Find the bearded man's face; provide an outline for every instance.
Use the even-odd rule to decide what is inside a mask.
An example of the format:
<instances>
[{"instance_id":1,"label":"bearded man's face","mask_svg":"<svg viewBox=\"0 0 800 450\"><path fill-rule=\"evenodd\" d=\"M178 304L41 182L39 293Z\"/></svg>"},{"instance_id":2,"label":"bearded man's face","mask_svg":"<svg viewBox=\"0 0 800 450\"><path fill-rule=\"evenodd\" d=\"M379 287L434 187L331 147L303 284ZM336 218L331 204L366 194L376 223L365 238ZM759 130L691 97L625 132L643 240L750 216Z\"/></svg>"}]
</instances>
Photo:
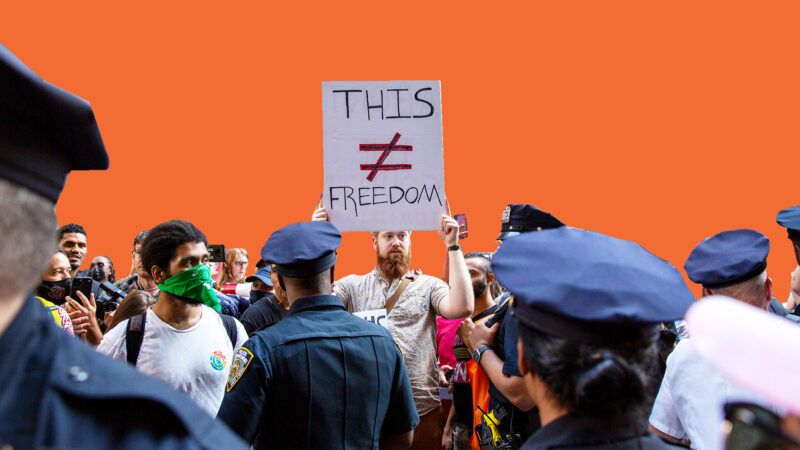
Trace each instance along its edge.
<instances>
[{"instance_id":1,"label":"bearded man's face","mask_svg":"<svg viewBox=\"0 0 800 450\"><path fill-rule=\"evenodd\" d=\"M378 266L384 275L394 278L398 278L404 276L409 270L411 257L410 250L411 243L410 232L406 231L381 231L373 236L373 244L376 251L377 261Z\"/></svg>"}]
</instances>

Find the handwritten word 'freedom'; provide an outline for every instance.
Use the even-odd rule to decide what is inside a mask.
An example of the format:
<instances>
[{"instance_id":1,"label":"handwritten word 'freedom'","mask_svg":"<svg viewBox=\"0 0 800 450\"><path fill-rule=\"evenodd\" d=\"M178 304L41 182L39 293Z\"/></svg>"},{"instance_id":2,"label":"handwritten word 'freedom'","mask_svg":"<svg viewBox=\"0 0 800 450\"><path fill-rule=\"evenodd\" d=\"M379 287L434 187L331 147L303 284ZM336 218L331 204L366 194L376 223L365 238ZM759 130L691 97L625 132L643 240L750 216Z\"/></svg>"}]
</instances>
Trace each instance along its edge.
<instances>
[{"instance_id":1,"label":"handwritten word 'freedom'","mask_svg":"<svg viewBox=\"0 0 800 450\"><path fill-rule=\"evenodd\" d=\"M436 185L423 185L419 187L381 186L355 188L348 186L331 186L329 189L331 210L335 209L338 201L345 211L352 210L357 218L359 207L363 207L386 204L392 205L403 202L410 204L418 204L424 201L431 203L437 202L440 206L444 204Z\"/></svg>"}]
</instances>

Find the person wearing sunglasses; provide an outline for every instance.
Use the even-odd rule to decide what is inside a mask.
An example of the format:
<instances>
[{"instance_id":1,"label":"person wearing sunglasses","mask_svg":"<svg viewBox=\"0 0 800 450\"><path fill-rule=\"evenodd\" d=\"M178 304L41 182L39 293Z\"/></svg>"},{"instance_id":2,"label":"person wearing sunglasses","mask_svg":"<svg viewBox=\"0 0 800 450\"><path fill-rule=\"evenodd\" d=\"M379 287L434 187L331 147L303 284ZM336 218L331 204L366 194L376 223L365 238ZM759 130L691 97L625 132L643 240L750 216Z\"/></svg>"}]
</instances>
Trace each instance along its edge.
<instances>
[{"instance_id":1,"label":"person wearing sunglasses","mask_svg":"<svg viewBox=\"0 0 800 450\"><path fill-rule=\"evenodd\" d=\"M766 400L775 404L778 410L786 412L781 415L754 403L742 402L729 402L718 406L724 413L725 448L731 450L789 449L800 450L800 400L792 374L800 372L800 359L789 357L781 350L787 342L800 342L800 328L792 323L761 310L726 297L714 296L705 299L690 308L687 317L690 335L699 356L725 376L760 395Z\"/></svg>"}]
</instances>

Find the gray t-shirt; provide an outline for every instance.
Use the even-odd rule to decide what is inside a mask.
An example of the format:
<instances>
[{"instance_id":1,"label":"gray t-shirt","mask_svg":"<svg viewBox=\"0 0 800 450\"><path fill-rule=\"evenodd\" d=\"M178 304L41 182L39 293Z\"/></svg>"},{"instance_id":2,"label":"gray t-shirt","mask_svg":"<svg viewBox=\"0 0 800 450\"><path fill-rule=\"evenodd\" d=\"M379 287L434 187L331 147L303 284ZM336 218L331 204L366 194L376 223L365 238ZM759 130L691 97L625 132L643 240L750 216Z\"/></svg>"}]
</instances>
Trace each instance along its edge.
<instances>
[{"instance_id":1,"label":"gray t-shirt","mask_svg":"<svg viewBox=\"0 0 800 450\"><path fill-rule=\"evenodd\" d=\"M449 295L449 286L440 279L425 275L415 277L397 301L388 316L387 327L401 351L407 369L418 414L423 415L440 406L439 393L436 342L436 325L435 318L439 313L439 303ZM348 311L358 312L385 308L386 301L393 295L402 279L394 279L390 285L376 267L372 272L365 275L349 275L337 281L333 286L334 294L341 299Z\"/></svg>"}]
</instances>

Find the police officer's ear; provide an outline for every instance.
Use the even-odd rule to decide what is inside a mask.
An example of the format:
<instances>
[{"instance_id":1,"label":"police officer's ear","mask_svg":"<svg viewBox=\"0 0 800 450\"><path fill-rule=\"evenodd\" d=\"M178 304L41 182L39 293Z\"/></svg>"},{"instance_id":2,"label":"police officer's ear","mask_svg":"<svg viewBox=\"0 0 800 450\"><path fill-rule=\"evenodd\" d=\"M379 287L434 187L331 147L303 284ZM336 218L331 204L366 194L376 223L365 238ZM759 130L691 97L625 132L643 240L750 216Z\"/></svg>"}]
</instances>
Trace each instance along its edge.
<instances>
[{"instance_id":1,"label":"police officer's ear","mask_svg":"<svg viewBox=\"0 0 800 450\"><path fill-rule=\"evenodd\" d=\"M495 277L493 273L489 272L486 276L486 282L487 286L489 286L495 281Z\"/></svg>"},{"instance_id":2,"label":"police officer's ear","mask_svg":"<svg viewBox=\"0 0 800 450\"><path fill-rule=\"evenodd\" d=\"M335 266L332 266L330 269L330 284L331 290L332 290L335 278L334 276L335 272Z\"/></svg>"},{"instance_id":3,"label":"police officer's ear","mask_svg":"<svg viewBox=\"0 0 800 450\"><path fill-rule=\"evenodd\" d=\"M527 367L527 363L524 354L524 350L522 341L518 336L517 343L517 350L518 368L521 376L523 377L530 372L529 368Z\"/></svg>"},{"instance_id":4,"label":"police officer's ear","mask_svg":"<svg viewBox=\"0 0 800 450\"><path fill-rule=\"evenodd\" d=\"M765 306L768 306L772 300L773 294L772 289L773 291L773 282L771 278L767 277L765 281L764 290Z\"/></svg>"},{"instance_id":5,"label":"police officer's ear","mask_svg":"<svg viewBox=\"0 0 800 450\"><path fill-rule=\"evenodd\" d=\"M286 289L283 277L279 274L277 274L277 277L278 283L281 289L285 292L286 292Z\"/></svg>"},{"instance_id":6,"label":"police officer's ear","mask_svg":"<svg viewBox=\"0 0 800 450\"><path fill-rule=\"evenodd\" d=\"M156 284L160 284L164 282L165 279L169 277L168 273L156 265L153 265L150 270L151 276L156 283Z\"/></svg>"},{"instance_id":7,"label":"police officer's ear","mask_svg":"<svg viewBox=\"0 0 800 450\"><path fill-rule=\"evenodd\" d=\"M708 297L714 295L713 292L709 289L705 287L703 287L701 293L701 298Z\"/></svg>"}]
</instances>

